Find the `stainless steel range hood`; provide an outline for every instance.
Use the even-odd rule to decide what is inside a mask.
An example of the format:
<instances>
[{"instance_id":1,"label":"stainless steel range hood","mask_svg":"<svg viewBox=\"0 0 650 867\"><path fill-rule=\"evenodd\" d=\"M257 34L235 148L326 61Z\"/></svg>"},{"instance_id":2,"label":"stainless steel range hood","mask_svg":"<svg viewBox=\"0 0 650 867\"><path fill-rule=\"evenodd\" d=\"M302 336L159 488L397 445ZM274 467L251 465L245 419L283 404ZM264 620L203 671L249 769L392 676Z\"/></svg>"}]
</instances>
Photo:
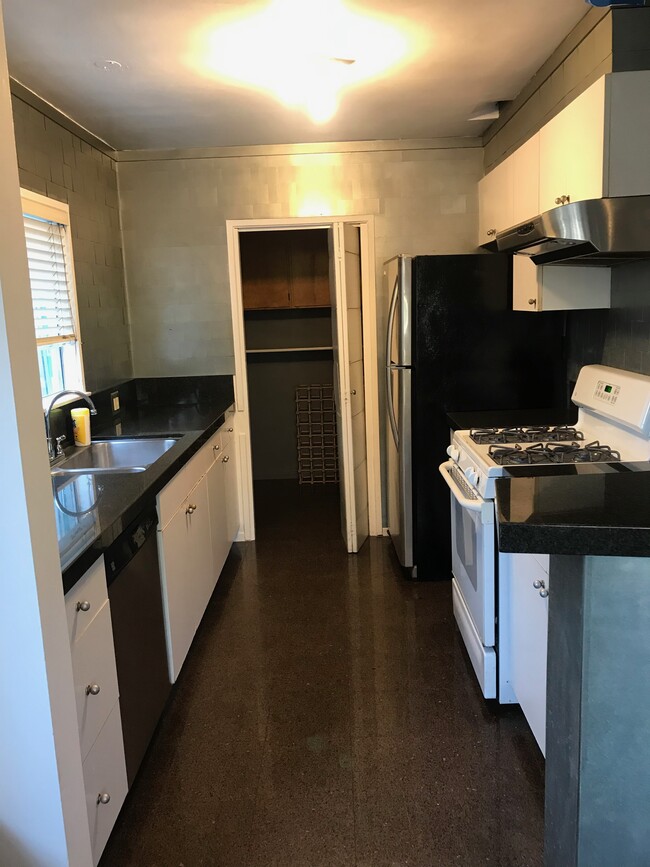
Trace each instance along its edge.
<instances>
[{"instance_id":1,"label":"stainless steel range hood","mask_svg":"<svg viewBox=\"0 0 650 867\"><path fill-rule=\"evenodd\" d=\"M611 266L625 260L650 258L650 195L586 200L559 206L529 221L498 233L496 238L497 250L506 252L526 254L537 265L553 263Z\"/></svg>"}]
</instances>

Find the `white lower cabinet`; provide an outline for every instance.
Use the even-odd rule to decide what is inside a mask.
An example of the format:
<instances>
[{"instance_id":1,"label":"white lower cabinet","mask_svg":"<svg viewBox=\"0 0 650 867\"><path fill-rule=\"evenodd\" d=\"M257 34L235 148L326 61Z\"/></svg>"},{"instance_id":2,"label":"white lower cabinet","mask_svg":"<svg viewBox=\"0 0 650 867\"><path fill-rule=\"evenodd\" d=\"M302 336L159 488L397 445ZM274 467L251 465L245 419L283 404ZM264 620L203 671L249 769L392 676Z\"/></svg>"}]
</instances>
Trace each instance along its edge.
<instances>
[{"instance_id":1,"label":"white lower cabinet","mask_svg":"<svg viewBox=\"0 0 650 867\"><path fill-rule=\"evenodd\" d=\"M158 534L158 541L166 625L167 642L171 681L175 683L239 528L238 483L235 456L235 441L231 436L232 430L227 423L208 441L191 461L197 472L188 474L185 470L182 479L184 488L175 477L158 495L158 508L161 525Z\"/></svg>"},{"instance_id":2,"label":"white lower cabinet","mask_svg":"<svg viewBox=\"0 0 650 867\"><path fill-rule=\"evenodd\" d=\"M94 864L98 863L112 829L128 791L128 786L124 759L122 733L119 703L116 703L103 726L97 739L83 762L83 772L91 842Z\"/></svg>"},{"instance_id":3,"label":"white lower cabinet","mask_svg":"<svg viewBox=\"0 0 650 867\"><path fill-rule=\"evenodd\" d=\"M202 617L211 593L210 586L212 579L212 554L207 481L204 475L182 503L167 525L159 531L158 536L170 675L172 682L176 680Z\"/></svg>"},{"instance_id":4,"label":"white lower cabinet","mask_svg":"<svg viewBox=\"0 0 650 867\"><path fill-rule=\"evenodd\" d=\"M549 590L548 555L512 554L508 556L509 566L505 590L509 594L510 681L517 700L544 755L545 753L547 649L548 621L548 594Z\"/></svg>"},{"instance_id":5,"label":"white lower cabinet","mask_svg":"<svg viewBox=\"0 0 650 867\"><path fill-rule=\"evenodd\" d=\"M128 790L119 703L119 696L110 607L108 596L104 560L102 556L65 596L65 604L71 642L71 655L80 739L82 764L94 865L98 862Z\"/></svg>"},{"instance_id":6,"label":"white lower cabinet","mask_svg":"<svg viewBox=\"0 0 650 867\"><path fill-rule=\"evenodd\" d=\"M228 516L226 486L226 471L230 458L230 445L218 453L216 459L206 474L209 500L210 527L213 562L214 566L213 570L215 585L229 552L232 540L228 539Z\"/></svg>"}]
</instances>

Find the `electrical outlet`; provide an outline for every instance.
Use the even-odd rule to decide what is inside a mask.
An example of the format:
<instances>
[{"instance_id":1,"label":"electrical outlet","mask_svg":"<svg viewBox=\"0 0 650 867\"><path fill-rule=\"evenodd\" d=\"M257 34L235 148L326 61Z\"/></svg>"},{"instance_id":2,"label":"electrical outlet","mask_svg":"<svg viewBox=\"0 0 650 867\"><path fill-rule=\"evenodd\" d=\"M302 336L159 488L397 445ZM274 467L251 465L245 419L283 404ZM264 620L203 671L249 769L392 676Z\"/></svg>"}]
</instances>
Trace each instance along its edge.
<instances>
[{"instance_id":1,"label":"electrical outlet","mask_svg":"<svg viewBox=\"0 0 650 867\"><path fill-rule=\"evenodd\" d=\"M120 408L119 391L113 391L110 396L111 398L112 412L115 413L119 412Z\"/></svg>"}]
</instances>

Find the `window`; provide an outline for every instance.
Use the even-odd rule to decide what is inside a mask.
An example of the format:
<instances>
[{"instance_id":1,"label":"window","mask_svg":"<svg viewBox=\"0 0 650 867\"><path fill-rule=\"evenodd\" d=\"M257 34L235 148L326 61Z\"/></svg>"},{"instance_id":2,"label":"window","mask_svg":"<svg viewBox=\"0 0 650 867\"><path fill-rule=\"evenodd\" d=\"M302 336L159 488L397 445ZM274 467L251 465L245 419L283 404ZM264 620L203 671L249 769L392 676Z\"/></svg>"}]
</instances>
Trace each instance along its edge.
<instances>
[{"instance_id":1,"label":"window","mask_svg":"<svg viewBox=\"0 0 650 867\"><path fill-rule=\"evenodd\" d=\"M29 273L42 395L45 399L64 389L84 390L84 381L70 232L68 205L22 189L21 194Z\"/></svg>"}]
</instances>

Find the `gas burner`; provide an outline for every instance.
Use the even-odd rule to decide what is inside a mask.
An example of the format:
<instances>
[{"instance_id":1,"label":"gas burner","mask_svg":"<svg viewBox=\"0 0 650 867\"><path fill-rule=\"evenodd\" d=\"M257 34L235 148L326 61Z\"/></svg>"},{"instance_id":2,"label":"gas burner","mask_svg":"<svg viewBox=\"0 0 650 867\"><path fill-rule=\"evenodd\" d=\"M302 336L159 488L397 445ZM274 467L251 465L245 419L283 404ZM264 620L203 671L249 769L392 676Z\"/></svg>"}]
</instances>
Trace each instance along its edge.
<instances>
[{"instance_id":1,"label":"gas burner","mask_svg":"<svg viewBox=\"0 0 650 867\"><path fill-rule=\"evenodd\" d=\"M524 463L528 461L522 459L524 453L519 445L515 445L511 447L507 446L493 444L489 446L488 453L489 457L499 465L503 465L511 463Z\"/></svg>"},{"instance_id":2,"label":"gas burner","mask_svg":"<svg viewBox=\"0 0 650 867\"><path fill-rule=\"evenodd\" d=\"M553 428L548 429L545 437L548 441L552 441L556 442L561 441L572 441L572 442L584 440L584 434L574 427L564 426L558 426Z\"/></svg>"},{"instance_id":3,"label":"gas burner","mask_svg":"<svg viewBox=\"0 0 650 867\"><path fill-rule=\"evenodd\" d=\"M578 449L571 459L574 462L602 462L609 461L618 462L621 458L620 453L607 445L601 445L597 440Z\"/></svg>"},{"instance_id":4,"label":"gas burner","mask_svg":"<svg viewBox=\"0 0 650 867\"><path fill-rule=\"evenodd\" d=\"M485 444L499 442L497 438L499 433L498 428L486 428L482 429L474 429L470 430L470 437L476 444Z\"/></svg>"},{"instance_id":5,"label":"gas burner","mask_svg":"<svg viewBox=\"0 0 650 867\"><path fill-rule=\"evenodd\" d=\"M474 429L470 431L470 436L472 440L478 444L502 444L522 442L526 442L525 432L523 428L519 427L513 427L511 428L496 428Z\"/></svg>"}]
</instances>

